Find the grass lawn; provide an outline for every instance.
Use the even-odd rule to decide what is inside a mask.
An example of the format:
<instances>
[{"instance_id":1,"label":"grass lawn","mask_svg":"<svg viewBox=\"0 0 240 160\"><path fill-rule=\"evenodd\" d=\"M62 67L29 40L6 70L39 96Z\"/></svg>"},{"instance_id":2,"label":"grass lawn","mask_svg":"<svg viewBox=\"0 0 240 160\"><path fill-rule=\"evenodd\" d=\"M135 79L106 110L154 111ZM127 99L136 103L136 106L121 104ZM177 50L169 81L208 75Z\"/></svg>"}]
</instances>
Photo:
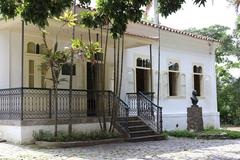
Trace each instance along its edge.
<instances>
[{"instance_id":1,"label":"grass lawn","mask_svg":"<svg viewBox=\"0 0 240 160\"><path fill-rule=\"evenodd\" d=\"M168 135L176 137L194 138L212 139L235 139L240 138L240 131L232 131L224 129L205 129L204 131L200 132L193 132L186 130L179 130L166 132L168 133Z\"/></svg>"}]
</instances>

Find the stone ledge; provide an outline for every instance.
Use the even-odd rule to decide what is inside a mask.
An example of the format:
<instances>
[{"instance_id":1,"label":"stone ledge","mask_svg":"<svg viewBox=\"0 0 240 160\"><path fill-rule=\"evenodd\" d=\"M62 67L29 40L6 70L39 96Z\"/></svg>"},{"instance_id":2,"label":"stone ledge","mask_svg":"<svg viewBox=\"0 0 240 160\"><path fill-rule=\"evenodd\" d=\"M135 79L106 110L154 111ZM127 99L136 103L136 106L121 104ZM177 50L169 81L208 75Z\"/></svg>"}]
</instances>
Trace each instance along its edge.
<instances>
[{"instance_id":1,"label":"stone ledge","mask_svg":"<svg viewBox=\"0 0 240 160\"><path fill-rule=\"evenodd\" d=\"M40 141L36 141L35 144L40 147L45 148L63 148L80 147L91 146L103 144L116 143L121 143L125 141L125 139L123 138L116 138L112 139L108 139L98 140L82 141L65 142L54 142Z\"/></svg>"}]
</instances>

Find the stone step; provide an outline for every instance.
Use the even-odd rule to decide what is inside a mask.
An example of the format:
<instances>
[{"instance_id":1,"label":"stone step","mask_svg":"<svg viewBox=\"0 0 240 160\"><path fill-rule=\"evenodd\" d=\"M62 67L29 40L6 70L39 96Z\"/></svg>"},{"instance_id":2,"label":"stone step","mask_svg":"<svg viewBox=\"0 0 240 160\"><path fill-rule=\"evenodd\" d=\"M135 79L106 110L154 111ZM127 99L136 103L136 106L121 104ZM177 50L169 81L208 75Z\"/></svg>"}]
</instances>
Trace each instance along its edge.
<instances>
[{"instance_id":1,"label":"stone step","mask_svg":"<svg viewBox=\"0 0 240 160\"><path fill-rule=\"evenodd\" d=\"M149 129L150 130L143 130L130 132L131 137L141 137L146 136L155 135L155 132L154 131Z\"/></svg>"},{"instance_id":2,"label":"stone step","mask_svg":"<svg viewBox=\"0 0 240 160\"><path fill-rule=\"evenodd\" d=\"M137 120L141 120L139 118L135 116L136 117L128 117L128 121Z\"/></svg>"},{"instance_id":3,"label":"stone step","mask_svg":"<svg viewBox=\"0 0 240 160\"><path fill-rule=\"evenodd\" d=\"M134 137L128 139L129 142L136 142L149 141L164 140L164 136L160 135L148 135L148 136Z\"/></svg>"},{"instance_id":4,"label":"stone step","mask_svg":"<svg viewBox=\"0 0 240 160\"><path fill-rule=\"evenodd\" d=\"M145 124L143 125L129 126L128 128L130 132L135 131L146 130L151 129L146 125Z\"/></svg>"},{"instance_id":5,"label":"stone step","mask_svg":"<svg viewBox=\"0 0 240 160\"><path fill-rule=\"evenodd\" d=\"M6 142L6 140L2 139L0 139L0 143Z\"/></svg>"},{"instance_id":6,"label":"stone step","mask_svg":"<svg viewBox=\"0 0 240 160\"><path fill-rule=\"evenodd\" d=\"M146 124L141 120L130 120L132 121L128 121L128 125L131 126L144 125Z\"/></svg>"}]
</instances>

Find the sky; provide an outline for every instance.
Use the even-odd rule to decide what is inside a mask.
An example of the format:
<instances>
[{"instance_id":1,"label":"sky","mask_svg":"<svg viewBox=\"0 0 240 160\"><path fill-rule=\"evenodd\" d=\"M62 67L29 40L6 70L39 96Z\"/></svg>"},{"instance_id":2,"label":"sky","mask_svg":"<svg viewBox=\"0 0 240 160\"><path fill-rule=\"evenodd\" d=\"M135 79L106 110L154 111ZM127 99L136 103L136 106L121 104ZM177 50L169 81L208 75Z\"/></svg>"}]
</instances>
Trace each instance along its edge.
<instances>
[{"instance_id":1,"label":"sky","mask_svg":"<svg viewBox=\"0 0 240 160\"><path fill-rule=\"evenodd\" d=\"M184 4L182 9L173 14L166 18L166 19L161 17L160 20L161 24L178 29L187 29L192 27L201 28L211 26L209 25L219 24L227 26L233 29L235 26L235 21L236 17L235 8L229 4L226 0L215 0L212 4L212 0L208 0L206 6L204 7L199 7L195 5L194 6L192 0L187 0L187 3Z\"/></svg>"}]
</instances>

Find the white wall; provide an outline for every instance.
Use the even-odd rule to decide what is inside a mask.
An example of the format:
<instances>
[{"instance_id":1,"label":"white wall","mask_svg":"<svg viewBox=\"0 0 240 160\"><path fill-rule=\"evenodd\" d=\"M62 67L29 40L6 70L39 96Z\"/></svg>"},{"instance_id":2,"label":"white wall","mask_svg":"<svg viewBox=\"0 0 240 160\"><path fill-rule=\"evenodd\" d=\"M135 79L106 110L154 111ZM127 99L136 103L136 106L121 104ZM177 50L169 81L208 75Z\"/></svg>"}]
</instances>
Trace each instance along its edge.
<instances>
[{"instance_id":1,"label":"white wall","mask_svg":"<svg viewBox=\"0 0 240 160\"><path fill-rule=\"evenodd\" d=\"M161 55L160 59L161 63L160 100L160 104L163 108L164 122L164 129L174 129L177 123L182 129L186 128L186 116L187 108L191 106L191 102L190 98L192 94L193 86L193 64L199 64L203 66L203 70L204 78L203 82L205 87L203 89L204 93L202 97L199 97L199 106L203 107L204 123L212 126L219 127L219 114L217 111L216 79L215 66L215 57L212 44L207 41L194 39L189 37L176 34L168 32L161 32ZM125 73L123 78L125 87L122 90L124 94L122 94L123 98L126 92L136 92L135 67L135 62L138 57L150 59L149 45L145 46L136 48L128 49L126 54L125 61L124 69ZM170 97L166 95L167 89L164 85L164 73L168 71L168 63L171 58L179 62L180 67L180 71L185 77L185 92L184 96ZM153 90L155 93L155 103L156 101L157 88L158 64L158 43L156 42L153 46ZM215 118L208 118L213 117Z\"/></svg>"},{"instance_id":2,"label":"white wall","mask_svg":"<svg viewBox=\"0 0 240 160\"><path fill-rule=\"evenodd\" d=\"M0 31L0 79L0 87L1 89L6 88L12 88L21 87L21 39L21 33L8 30L4 31Z\"/></svg>"},{"instance_id":3,"label":"white wall","mask_svg":"<svg viewBox=\"0 0 240 160\"><path fill-rule=\"evenodd\" d=\"M11 60L10 61L10 75L11 83L10 88L14 88L21 87L22 69L21 65L22 63L22 58L21 60L22 54L22 34L19 32L14 32L12 31L10 35L11 36L10 45Z\"/></svg>"},{"instance_id":4,"label":"white wall","mask_svg":"<svg viewBox=\"0 0 240 160\"><path fill-rule=\"evenodd\" d=\"M10 142L18 144L29 144L33 143L33 132L37 132L40 130L48 131L52 133L54 133L54 125L38 125L26 126L4 125L0 125L0 139L4 139ZM88 132L93 131L100 130L100 128L99 123L83 123L79 124L73 124L73 132ZM64 125L58 125L58 131L62 131L67 132L68 130L68 125L66 124ZM111 124L107 123L108 126Z\"/></svg>"},{"instance_id":5,"label":"white wall","mask_svg":"<svg viewBox=\"0 0 240 160\"><path fill-rule=\"evenodd\" d=\"M0 31L0 87L1 89L5 88L9 88L10 84L10 74L9 76L10 70L9 62L10 60L10 53L9 49L10 47L9 43L10 39L10 32L8 31Z\"/></svg>"}]
</instances>

